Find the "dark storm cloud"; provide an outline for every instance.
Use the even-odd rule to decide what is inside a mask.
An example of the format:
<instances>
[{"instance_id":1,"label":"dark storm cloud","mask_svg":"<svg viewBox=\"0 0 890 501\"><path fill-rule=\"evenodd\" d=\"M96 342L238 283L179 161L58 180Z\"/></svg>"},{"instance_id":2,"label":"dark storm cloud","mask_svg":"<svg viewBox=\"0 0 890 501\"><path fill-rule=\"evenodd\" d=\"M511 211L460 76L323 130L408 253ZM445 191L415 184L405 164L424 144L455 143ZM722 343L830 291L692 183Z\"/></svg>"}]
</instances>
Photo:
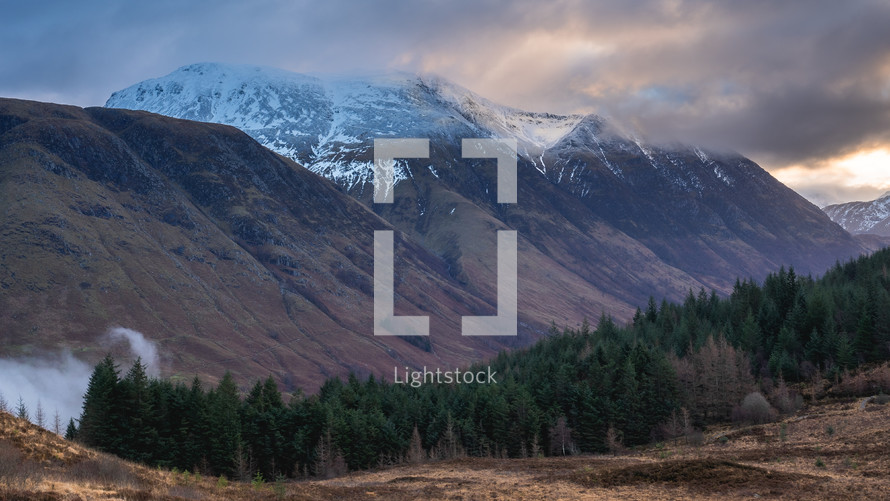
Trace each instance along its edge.
<instances>
[{"instance_id":1,"label":"dark storm cloud","mask_svg":"<svg viewBox=\"0 0 890 501\"><path fill-rule=\"evenodd\" d=\"M6 8L0 24L0 94L100 106L112 91L197 61L217 61L262 64L306 72L341 72L392 69L435 72L499 102L529 109L559 112L598 111L637 128L654 139L681 140L738 150L774 166L808 162L890 142L890 3L882 1L765 1L619 0L604 2L574 1L325 1L162 1L148 2L20 2Z\"/></svg>"},{"instance_id":2,"label":"dark storm cloud","mask_svg":"<svg viewBox=\"0 0 890 501\"><path fill-rule=\"evenodd\" d=\"M607 93L592 96L597 108L636 122L657 136L673 136L721 145L768 157L780 163L797 162L848 152L870 144L890 142L890 34L890 4L863 2L783 2L778 9L773 3L735 2L720 6L711 5L684 30L689 35L684 39L681 34L665 43L630 47L599 63L600 78L610 83Z\"/></svg>"}]
</instances>

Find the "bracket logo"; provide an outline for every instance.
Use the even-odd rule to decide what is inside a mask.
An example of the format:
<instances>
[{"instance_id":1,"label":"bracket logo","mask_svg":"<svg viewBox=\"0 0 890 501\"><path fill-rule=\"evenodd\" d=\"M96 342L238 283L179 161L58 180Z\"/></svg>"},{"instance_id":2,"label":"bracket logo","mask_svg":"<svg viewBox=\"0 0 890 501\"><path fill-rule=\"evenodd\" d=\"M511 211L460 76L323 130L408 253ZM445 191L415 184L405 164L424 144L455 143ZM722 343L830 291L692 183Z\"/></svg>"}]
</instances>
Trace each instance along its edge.
<instances>
[{"instance_id":1,"label":"bracket logo","mask_svg":"<svg viewBox=\"0 0 890 501\"><path fill-rule=\"evenodd\" d=\"M462 316L462 336L516 336L518 325L517 232L513 230L498 230L497 235L497 316ZM394 311L394 232L390 230L375 230L374 235L374 336L429 336L429 316L395 316ZM429 158L429 139L403 138L399 139L374 139L374 203L393 203L395 182L395 158ZM497 203L517 203L517 144L515 139L474 139L462 139L462 157L475 159L488 158L497 158Z\"/></svg>"}]
</instances>

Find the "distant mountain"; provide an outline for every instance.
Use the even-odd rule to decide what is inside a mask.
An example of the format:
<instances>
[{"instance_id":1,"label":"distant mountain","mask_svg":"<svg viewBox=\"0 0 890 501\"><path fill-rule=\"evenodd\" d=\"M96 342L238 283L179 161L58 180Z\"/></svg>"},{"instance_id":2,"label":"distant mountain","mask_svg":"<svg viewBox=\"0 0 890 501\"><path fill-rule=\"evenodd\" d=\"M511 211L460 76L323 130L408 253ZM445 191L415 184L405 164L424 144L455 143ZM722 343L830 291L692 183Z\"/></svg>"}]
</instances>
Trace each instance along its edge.
<instances>
[{"instance_id":1,"label":"distant mountain","mask_svg":"<svg viewBox=\"0 0 890 501\"><path fill-rule=\"evenodd\" d=\"M852 234L869 234L890 237L890 191L875 200L864 202L850 202L826 206L823 210L831 219Z\"/></svg>"},{"instance_id":2,"label":"distant mountain","mask_svg":"<svg viewBox=\"0 0 890 501\"><path fill-rule=\"evenodd\" d=\"M574 319L606 310L625 318L651 294L677 299L693 286L728 290L736 276L759 277L781 265L793 265L802 272L821 272L836 260L863 252L863 248L821 211L742 156L682 145L662 146L648 144L599 116L534 113L501 106L441 78L401 74L346 78L306 76L268 68L198 63L114 93L105 106L146 110L187 119L230 124L240 128L271 149L296 160L329 179L449 263L454 277L487 295L494 280L492 265L478 255L492 250L495 228L519 230L521 253L531 265L519 270L531 297L526 306L550 318ZM461 139L469 137L503 137L516 139L519 152L519 199L516 205L498 205L494 196L496 183L490 163L461 160ZM372 204L372 140L379 137L430 137L431 159L402 161L397 164L395 205ZM548 297L549 308L532 307Z\"/></svg>"},{"instance_id":3,"label":"distant mountain","mask_svg":"<svg viewBox=\"0 0 890 501\"><path fill-rule=\"evenodd\" d=\"M431 314L431 338L374 337L371 330L373 310L373 230L393 227L326 180L263 147L236 128L167 118L145 112L64 106L0 98L0 323L0 356L23 356L66 346L79 355L96 362L108 349L98 338L112 325L135 328L159 344L166 373L188 379L197 373L214 380L228 369L245 381L273 373L286 387L313 390L327 377L352 372L390 376L395 366L461 366L527 340L533 331L524 327L519 338L469 338L460 336L460 317L492 307L486 300L468 292L450 276L444 261L404 237L396 237L396 314Z\"/></svg>"}]
</instances>

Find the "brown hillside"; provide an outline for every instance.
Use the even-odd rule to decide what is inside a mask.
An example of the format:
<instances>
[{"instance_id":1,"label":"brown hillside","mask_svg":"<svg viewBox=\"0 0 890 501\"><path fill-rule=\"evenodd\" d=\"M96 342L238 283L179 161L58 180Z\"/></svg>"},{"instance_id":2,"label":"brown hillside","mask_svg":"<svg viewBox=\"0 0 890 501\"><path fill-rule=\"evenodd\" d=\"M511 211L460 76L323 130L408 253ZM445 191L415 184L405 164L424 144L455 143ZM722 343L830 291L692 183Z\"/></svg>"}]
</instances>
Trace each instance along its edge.
<instances>
[{"instance_id":1,"label":"brown hillside","mask_svg":"<svg viewBox=\"0 0 890 501\"><path fill-rule=\"evenodd\" d=\"M0 100L0 326L0 357L16 357L65 346L93 363L108 350L97 341L108 328L117 325L138 330L159 344L166 376L201 377L212 382L230 369L242 383L273 373L286 389L314 390L328 377L353 373L392 377L393 366L461 366L496 353L505 340L461 337L459 317L490 308L486 301L465 291L449 276L443 261L407 240L397 238L396 314L432 313L430 339L373 337L373 231L392 227L324 179L267 150L237 129L123 110L87 109L14 100ZM532 330L525 328L521 340L527 341Z\"/></svg>"},{"instance_id":2,"label":"brown hillside","mask_svg":"<svg viewBox=\"0 0 890 501\"><path fill-rule=\"evenodd\" d=\"M890 403L881 398L869 400L863 408L861 400L813 405L780 422L748 427L718 427L707 431L704 445L688 445L682 439L616 456L585 456L521 459L468 458L395 467L369 472L358 472L328 480L290 481L255 485L145 468L72 444L5 413L0 413L0 499L191 499L418 500L655 499L659 500L753 498L780 499L886 499L890 488Z\"/></svg>"}]
</instances>

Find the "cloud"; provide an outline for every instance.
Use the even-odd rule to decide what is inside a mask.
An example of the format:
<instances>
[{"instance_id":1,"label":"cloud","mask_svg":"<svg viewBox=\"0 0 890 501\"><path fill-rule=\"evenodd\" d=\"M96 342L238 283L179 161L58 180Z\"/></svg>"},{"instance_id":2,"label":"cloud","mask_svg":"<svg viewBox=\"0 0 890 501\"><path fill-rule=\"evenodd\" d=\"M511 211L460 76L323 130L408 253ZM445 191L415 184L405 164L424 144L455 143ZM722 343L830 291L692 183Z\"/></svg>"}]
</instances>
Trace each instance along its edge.
<instances>
[{"instance_id":1,"label":"cloud","mask_svg":"<svg viewBox=\"0 0 890 501\"><path fill-rule=\"evenodd\" d=\"M124 342L129 346L130 354L134 357L139 357L146 368L147 375L155 378L160 376L160 362L157 345L152 341L146 339L142 333L131 329L120 327L112 327L105 336L113 344Z\"/></svg>"},{"instance_id":2,"label":"cloud","mask_svg":"<svg viewBox=\"0 0 890 501\"><path fill-rule=\"evenodd\" d=\"M692 0L529 1L424 1L381 0L376 2L263 0L257 1L127 2L95 1L85 2L18 3L6 10L0 24L0 45L17 48L0 54L0 94L99 106L114 91L144 79L163 75L182 65L203 61L261 64L303 72L398 70L432 72L453 80L497 102L532 110L558 112L595 111L641 130L654 140L675 140L736 150L771 168L808 164L890 142L890 36L890 4L877 0L704 1Z\"/></svg>"},{"instance_id":3,"label":"cloud","mask_svg":"<svg viewBox=\"0 0 890 501\"><path fill-rule=\"evenodd\" d=\"M12 412L20 397L28 410L31 420L36 422L36 413L39 402L45 413L46 427L52 429L55 412L59 413L61 426L66 426L70 417L77 418L80 414L82 403L82 397L86 389L93 367L75 358L70 352L65 351L57 354L48 354L42 357L22 359L0 359L0 393Z\"/></svg>"},{"instance_id":4,"label":"cloud","mask_svg":"<svg viewBox=\"0 0 890 501\"><path fill-rule=\"evenodd\" d=\"M890 188L890 149L876 149L828 159L805 166L794 165L775 170L773 175L787 185L795 186L799 193L818 205L823 206L841 202L874 200L887 192Z\"/></svg>"},{"instance_id":5,"label":"cloud","mask_svg":"<svg viewBox=\"0 0 890 501\"><path fill-rule=\"evenodd\" d=\"M42 407L45 415L45 427L52 430L56 412L58 412L63 434L70 418L77 419L81 413L83 398L93 371L93 366L77 358L68 349L57 352L48 352L37 356L13 359L0 359L0 396L12 413L20 398L28 410L30 419L35 423L38 405ZM160 376L160 364L157 346L137 331L116 326L98 339L98 343L106 352L121 347L127 350L121 355L131 363L137 357L141 357L149 375L155 377ZM119 362L125 361L119 354L115 359Z\"/></svg>"}]
</instances>

